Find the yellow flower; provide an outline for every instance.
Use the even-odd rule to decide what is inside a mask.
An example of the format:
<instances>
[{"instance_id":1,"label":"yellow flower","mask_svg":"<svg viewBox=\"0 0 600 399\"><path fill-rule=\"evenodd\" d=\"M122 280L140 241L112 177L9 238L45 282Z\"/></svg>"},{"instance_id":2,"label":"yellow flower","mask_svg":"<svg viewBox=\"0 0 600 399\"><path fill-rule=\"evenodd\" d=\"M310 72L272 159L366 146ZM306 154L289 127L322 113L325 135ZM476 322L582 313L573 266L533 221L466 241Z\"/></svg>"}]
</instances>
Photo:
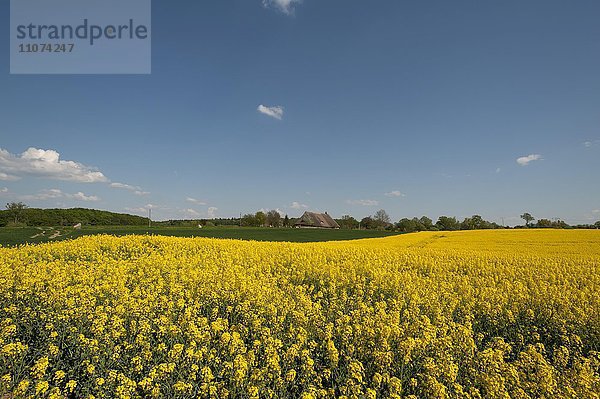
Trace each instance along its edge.
<instances>
[{"instance_id":1,"label":"yellow flower","mask_svg":"<svg viewBox=\"0 0 600 399\"><path fill-rule=\"evenodd\" d=\"M77 382L74 380L69 380L66 385L66 388L69 393L73 392L77 385Z\"/></svg>"},{"instance_id":2,"label":"yellow flower","mask_svg":"<svg viewBox=\"0 0 600 399\"><path fill-rule=\"evenodd\" d=\"M31 375L35 378L41 378L44 376L49 365L49 361L48 357L42 357L35 362L34 366L31 367Z\"/></svg>"},{"instance_id":3,"label":"yellow flower","mask_svg":"<svg viewBox=\"0 0 600 399\"><path fill-rule=\"evenodd\" d=\"M48 382L46 381L40 381L36 384L35 391L37 395L45 393L48 390L49 386Z\"/></svg>"}]
</instances>

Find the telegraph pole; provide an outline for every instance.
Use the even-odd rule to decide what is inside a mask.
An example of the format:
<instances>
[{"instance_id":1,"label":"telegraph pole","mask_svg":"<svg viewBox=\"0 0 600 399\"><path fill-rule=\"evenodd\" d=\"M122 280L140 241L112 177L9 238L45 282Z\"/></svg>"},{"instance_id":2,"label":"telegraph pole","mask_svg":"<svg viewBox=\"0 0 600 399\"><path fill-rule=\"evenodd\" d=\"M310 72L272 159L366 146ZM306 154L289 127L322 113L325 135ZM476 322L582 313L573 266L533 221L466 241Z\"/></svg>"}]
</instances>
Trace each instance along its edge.
<instances>
[{"instance_id":1,"label":"telegraph pole","mask_svg":"<svg viewBox=\"0 0 600 399\"><path fill-rule=\"evenodd\" d=\"M151 225L151 208L149 208L148 211L148 226L150 229Z\"/></svg>"}]
</instances>

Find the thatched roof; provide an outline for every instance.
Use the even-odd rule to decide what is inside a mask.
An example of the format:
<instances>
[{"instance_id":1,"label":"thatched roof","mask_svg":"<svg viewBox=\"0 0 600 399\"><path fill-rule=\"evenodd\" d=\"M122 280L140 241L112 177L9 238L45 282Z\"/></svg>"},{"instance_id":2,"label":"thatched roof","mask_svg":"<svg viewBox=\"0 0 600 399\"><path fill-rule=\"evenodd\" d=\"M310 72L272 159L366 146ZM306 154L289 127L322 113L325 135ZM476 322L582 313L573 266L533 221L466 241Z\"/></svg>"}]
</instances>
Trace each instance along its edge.
<instances>
[{"instance_id":1,"label":"thatched roof","mask_svg":"<svg viewBox=\"0 0 600 399\"><path fill-rule=\"evenodd\" d=\"M331 216L326 213L306 212L296 221L295 226L300 227L328 228L341 228L338 224Z\"/></svg>"}]
</instances>

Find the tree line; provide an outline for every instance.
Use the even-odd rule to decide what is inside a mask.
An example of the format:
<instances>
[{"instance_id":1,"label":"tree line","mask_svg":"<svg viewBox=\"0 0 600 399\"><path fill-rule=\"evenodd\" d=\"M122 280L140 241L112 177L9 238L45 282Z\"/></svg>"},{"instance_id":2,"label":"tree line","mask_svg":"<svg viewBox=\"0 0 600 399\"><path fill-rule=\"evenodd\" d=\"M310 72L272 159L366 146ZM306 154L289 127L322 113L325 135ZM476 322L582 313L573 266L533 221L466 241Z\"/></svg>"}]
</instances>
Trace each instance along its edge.
<instances>
[{"instance_id":1,"label":"tree line","mask_svg":"<svg viewBox=\"0 0 600 399\"><path fill-rule=\"evenodd\" d=\"M341 228L350 229L381 229L397 231L406 233L424 231L445 231L468 230L501 229L508 229L509 227L485 220L482 216L478 215L471 216L459 221L456 217L442 216L434 223L432 219L426 216L408 218L404 218L393 224L385 210L379 210L374 215L365 217L359 221L349 215L345 215L340 219L336 219ZM571 226L561 220L540 219L533 223L536 220L531 214L527 212L520 216L525 222L525 226L517 226L514 228L547 228L566 229L570 228L587 229L600 229L600 220L594 224L582 224Z\"/></svg>"},{"instance_id":2,"label":"tree line","mask_svg":"<svg viewBox=\"0 0 600 399\"><path fill-rule=\"evenodd\" d=\"M6 204L6 210L0 211L0 227L25 225L30 226L70 226L80 223L84 225L111 226L142 226L148 224L148 218L132 215L83 208L65 209L42 209L30 208L21 202L17 203ZM397 223L392 221L386 210L381 209L371 215L358 220L350 215L345 215L336 220L342 229L359 229L396 231L405 233L423 231L445 231L466 230L501 229L510 228L494 222L486 221L481 215L474 215L459 221L456 217L440 216L435 223L427 216L400 219ZM286 228L293 227L297 219L291 218L287 215L282 216L277 210L261 211L254 213L248 213L239 218L200 219L196 220L172 220L152 223L158 226L178 226L182 227L211 226L272 227L277 228L282 227ZM520 216L526 224L515 228L600 229L600 221L593 224L583 224L571 226L559 219L552 220L544 218L538 220L526 211Z\"/></svg>"},{"instance_id":3,"label":"tree line","mask_svg":"<svg viewBox=\"0 0 600 399\"><path fill-rule=\"evenodd\" d=\"M0 227L9 226L73 226L79 223L83 225L100 226L140 226L148 224L148 219L143 217L133 215L116 213L105 211L81 208L67 209L44 209L30 208L22 203L10 203L6 205L6 210L0 210Z\"/></svg>"}]
</instances>

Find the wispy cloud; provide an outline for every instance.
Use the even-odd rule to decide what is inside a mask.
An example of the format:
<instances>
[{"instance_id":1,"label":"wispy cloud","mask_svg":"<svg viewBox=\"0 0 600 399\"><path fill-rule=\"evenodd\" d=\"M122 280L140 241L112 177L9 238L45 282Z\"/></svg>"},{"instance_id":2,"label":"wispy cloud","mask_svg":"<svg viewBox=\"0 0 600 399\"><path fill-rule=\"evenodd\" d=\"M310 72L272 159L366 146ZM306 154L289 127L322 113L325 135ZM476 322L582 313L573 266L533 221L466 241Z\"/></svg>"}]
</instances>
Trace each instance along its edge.
<instances>
[{"instance_id":1,"label":"wispy cloud","mask_svg":"<svg viewBox=\"0 0 600 399\"><path fill-rule=\"evenodd\" d=\"M9 192L8 188L6 187L2 187L4 188L0 188L0 194L5 194Z\"/></svg>"},{"instance_id":2,"label":"wispy cloud","mask_svg":"<svg viewBox=\"0 0 600 399\"><path fill-rule=\"evenodd\" d=\"M595 214L600 214L600 209L596 209L592 210L592 213Z\"/></svg>"},{"instance_id":3,"label":"wispy cloud","mask_svg":"<svg viewBox=\"0 0 600 399\"><path fill-rule=\"evenodd\" d=\"M497 168L496 169L496 173L501 173L501 168L499 167Z\"/></svg>"},{"instance_id":4,"label":"wispy cloud","mask_svg":"<svg viewBox=\"0 0 600 399\"><path fill-rule=\"evenodd\" d=\"M197 211L191 208L189 208L185 210L185 213L190 216L195 217L199 217L200 215L201 214Z\"/></svg>"},{"instance_id":5,"label":"wispy cloud","mask_svg":"<svg viewBox=\"0 0 600 399\"><path fill-rule=\"evenodd\" d=\"M66 193L63 192L59 189L46 189L48 190L43 190L36 194L33 194L20 196L20 200L21 199L28 201L44 201L56 199L71 199L76 201L93 202L101 200L99 197L92 195L87 195L82 192L78 192L74 194Z\"/></svg>"},{"instance_id":6,"label":"wispy cloud","mask_svg":"<svg viewBox=\"0 0 600 399\"><path fill-rule=\"evenodd\" d=\"M111 183L110 182L110 187L118 189L124 189L129 191L133 193L138 196L143 196L148 195L151 193L146 191L145 191L140 187L122 183L115 182Z\"/></svg>"},{"instance_id":7,"label":"wispy cloud","mask_svg":"<svg viewBox=\"0 0 600 399\"><path fill-rule=\"evenodd\" d=\"M261 104L262 105L259 105L257 109L259 113L263 114L276 119L278 120L282 120L283 118L284 112L284 108L281 106L270 106L272 107L265 106Z\"/></svg>"},{"instance_id":8,"label":"wispy cloud","mask_svg":"<svg viewBox=\"0 0 600 399\"><path fill-rule=\"evenodd\" d=\"M379 202L375 200L365 199L361 199L363 200L347 200L346 203L351 205L368 206L375 206L379 205Z\"/></svg>"},{"instance_id":9,"label":"wispy cloud","mask_svg":"<svg viewBox=\"0 0 600 399\"><path fill-rule=\"evenodd\" d=\"M298 210L303 209L307 209L308 207L308 206L299 202L295 201L290 205L290 208Z\"/></svg>"},{"instance_id":10,"label":"wispy cloud","mask_svg":"<svg viewBox=\"0 0 600 399\"><path fill-rule=\"evenodd\" d=\"M212 219L216 218L216 214L218 210L218 208L216 207L209 207L208 210L208 218Z\"/></svg>"},{"instance_id":11,"label":"wispy cloud","mask_svg":"<svg viewBox=\"0 0 600 399\"><path fill-rule=\"evenodd\" d=\"M516 160L517 163L522 166L526 166L530 164L532 162L542 160L542 155L538 154L529 154L531 155L521 157Z\"/></svg>"},{"instance_id":12,"label":"wispy cloud","mask_svg":"<svg viewBox=\"0 0 600 399\"><path fill-rule=\"evenodd\" d=\"M583 143L586 148L590 148L595 146L600 145L600 140L593 140L589 141L586 141Z\"/></svg>"},{"instance_id":13,"label":"wispy cloud","mask_svg":"<svg viewBox=\"0 0 600 399\"><path fill-rule=\"evenodd\" d=\"M59 153L53 150L46 150L34 148L30 148L18 155L12 154L5 150L0 148L0 179L5 180L17 180L22 177L27 176L40 177L49 179L86 183L109 182L105 175L95 168L73 161L61 160Z\"/></svg>"},{"instance_id":14,"label":"wispy cloud","mask_svg":"<svg viewBox=\"0 0 600 399\"><path fill-rule=\"evenodd\" d=\"M405 197L405 194L398 190L395 190L385 193L385 196L390 197Z\"/></svg>"},{"instance_id":15,"label":"wispy cloud","mask_svg":"<svg viewBox=\"0 0 600 399\"><path fill-rule=\"evenodd\" d=\"M134 186L122 183L114 182L110 184L110 187L115 188L121 189L125 189L131 191L137 190L138 188Z\"/></svg>"},{"instance_id":16,"label":"wispy cloud","mask_svg":"<svg viewBox=\"0 0 600 399\"><path fill-rule=\"evenodd\" d=\"M274 8L287 15L291 15L294 13L295 5L302 3L302 0L263 0L262 3L265 8Z\"/></svg>"},{"instance_id":17,"label":"wispy cloud","mask_svg":"<svg viewBox=\"0 0 600 399\"><path fill-rule=\"evenodd\" d=\"M197 205L207 205L207 203L198 199L192 198L193 197L188 197L187 196L186 201Z\"/></svg>"},{"instance_id":18,"label":"wispy cloud","mask_svg":"<svg viewBox=\"0 0 600 399\"><path fill-rule=\"evenodd\" d=\"M18 176L6 174L7 173L0 172L0 181L16 181L21 179Z\"/></svg>"}]
</instances>

